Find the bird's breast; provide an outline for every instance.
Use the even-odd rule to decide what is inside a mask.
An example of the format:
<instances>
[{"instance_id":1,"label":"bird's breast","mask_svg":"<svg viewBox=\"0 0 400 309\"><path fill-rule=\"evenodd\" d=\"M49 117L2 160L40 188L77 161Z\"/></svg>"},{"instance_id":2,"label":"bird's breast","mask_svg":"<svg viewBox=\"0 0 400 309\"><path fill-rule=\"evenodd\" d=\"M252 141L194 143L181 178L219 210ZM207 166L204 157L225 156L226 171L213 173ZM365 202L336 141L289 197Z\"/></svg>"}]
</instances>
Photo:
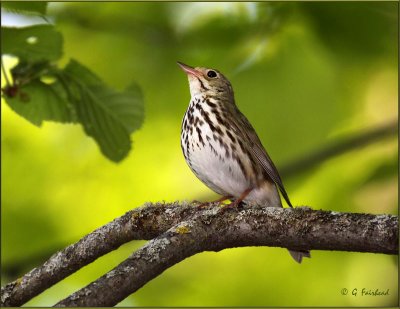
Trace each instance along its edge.
<instances>
[{"instance_id":1,"label":"bird's breast","mask_svg":"<svg viewBox=\"0 0 400 309\"><path fill-rule=\"evenodd\" d=\"M194 98L191 102L182 122L181 143L182 149L186 160L189 166L199 179L214 191L220 194L238 196L250 186L251 182L250 178L245 176L248 172L246 169L251 163L241 151L237 141L229 137L227 130L217 119L223 116L218 114L217 103L211 99Z\"/></svg>"}]
</instances>

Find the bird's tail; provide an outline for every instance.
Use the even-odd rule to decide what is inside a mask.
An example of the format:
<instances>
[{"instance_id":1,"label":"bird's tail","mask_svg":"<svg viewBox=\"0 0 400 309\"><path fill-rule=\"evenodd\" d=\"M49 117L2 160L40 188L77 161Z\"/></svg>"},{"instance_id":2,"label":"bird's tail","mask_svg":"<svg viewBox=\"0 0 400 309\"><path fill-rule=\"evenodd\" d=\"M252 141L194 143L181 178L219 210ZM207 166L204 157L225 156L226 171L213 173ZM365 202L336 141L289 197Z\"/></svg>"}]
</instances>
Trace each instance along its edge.
<instances>
[{"instance_id":1,"label":"bird's tail","mask_svg":"<svg viewBox=\"0 0 400 309\"><path fill-rule=\"evenodd\" d=\"M295 251L289 250L290 255L291 255L296 262L301 263L303 258L304 257L311 258L310 251Z\"/></svg>"}]
</instances>

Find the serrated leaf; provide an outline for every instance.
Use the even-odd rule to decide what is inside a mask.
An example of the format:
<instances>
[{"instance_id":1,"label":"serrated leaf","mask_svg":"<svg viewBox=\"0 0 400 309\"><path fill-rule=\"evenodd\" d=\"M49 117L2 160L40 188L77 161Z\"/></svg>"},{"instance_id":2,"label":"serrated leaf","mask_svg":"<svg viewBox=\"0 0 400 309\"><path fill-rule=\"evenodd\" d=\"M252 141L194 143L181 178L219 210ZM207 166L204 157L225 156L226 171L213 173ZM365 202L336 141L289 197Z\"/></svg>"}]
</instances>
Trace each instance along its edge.
<instances>
[{"instance_id":1,"label":"serrated leaf","mask_svg":"<svg viewBox=\"0 0 400 309\"><path fill-rule=\"evenodd\" d=\"M18 13L21 13L33 15L45 15L46 13L47 6L47 2L43 1L1 1L1 7L7 10Z\"/></svg>"},{"instance_id":2,"label":"serrated leaf","mask_svg":"<svg viewBox=\"0 0 400 309\"><path fill-rule=\"evenodd\" d=\"M93 90L98 96L107 106L110 110L114 111L129 133L131 133L140 128L143 121L144 112L143 103L143 97L142 93L140 89L136 84L132 84L126 88L123 92L116 92L112 89L93 85Z\"/></svg>"},{"instance_id":3,"label":"serrated leaf","mask_svg":"<svg viewBox=\"0 0 400 309\"><path fill-rule=\"evenodd\" d=\"M65 80L64 85L68 87L68 92L70 96L70 100L74 103L79 120L82 124L86 133L95 139L104 155L113 161L117 162L123 159L127 155L131 148L131 143L130 134L141 126L143 119L143 98L137 86L133 86L122 92L117 92L110 88L88 69L72 59L59 77Z\"/></svg>"},{"instance_id":4,"label":"serrated leaf","mask_svg":"<svg viewBox=\"0 0 400 309\"><path fill-rule=\"evenodd\" d=\"M16 89L16 90L13 96L5 96L5 99L10 108L33 124L39 126L46 120L66 123L71 122L76 122L77 119L73 105L67 102L64 91L60 84L56 82L52 84L46 84L37 79L28 84Z\"/></svg>"},{"instance_id":5,"label":"serrated leaf","mask_svg":"<svg viewBox=\"0 0 400 309\"><path fill-rule=\"evenodd\" d=\"M109 87L98 77L92 72L74 60L71 60L69 64L66 68L66 71L72 73L76 76L79 76L80 81L86 84L91 90L101 101L106 106L115 113L122 122L130 134L137 129L139 129L143 121L144 116L143 99L143 95L140 88L137 84L133 83L126 88L123 92L117 92Z\"/></svg>"},{"instance_id":6,"label":"serrated leaf","mask_svg":"<svg viewBox=\"0 0 400 309\"><path fill-rule=\"evenodd\" d=\"M59 59L62 55L63 40L61 34L54 29L54 26L50 25L36 25L22 28L8 27L1 27L1 54L9 54L17 56L22 61L30 62L49 61L53 61Z\"/></svg>"}]
</instances>

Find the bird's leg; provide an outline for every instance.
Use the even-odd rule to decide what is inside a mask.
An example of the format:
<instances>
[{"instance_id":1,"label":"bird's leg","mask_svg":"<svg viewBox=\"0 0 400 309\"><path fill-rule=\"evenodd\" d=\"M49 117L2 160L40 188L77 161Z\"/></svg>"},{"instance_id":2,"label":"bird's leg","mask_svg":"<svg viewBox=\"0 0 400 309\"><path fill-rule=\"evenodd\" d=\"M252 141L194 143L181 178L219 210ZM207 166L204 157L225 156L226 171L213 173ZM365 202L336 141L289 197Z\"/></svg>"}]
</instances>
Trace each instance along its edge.
<instances>
[{"instance_id":1,"label":"bird's leg","mask_svg":"<svg viewBox=\"0 0 400 309\"><path fill-rule=\"evenodd\" d=\"M237 207L248 195L253 189L254 188L248 188L233 202L223 207L223 210L225 210L229 208Z\"/></svg>"},{"instance_id":2,"label":"bird's leg","mask_svg":"<svg viewBox=\"0 0 400 309\"><path fill-rule=\"evenodd\" d=\"M214 203L218 203L218 205L222 204L223 201L224 203L224 201L229 199L233 197L231 196L222 196L222 197L216 200L209 202L204 202L202 203L198 206L197 206L199 209L206 208L204 207Z\"/></svg>"}]
</instances>

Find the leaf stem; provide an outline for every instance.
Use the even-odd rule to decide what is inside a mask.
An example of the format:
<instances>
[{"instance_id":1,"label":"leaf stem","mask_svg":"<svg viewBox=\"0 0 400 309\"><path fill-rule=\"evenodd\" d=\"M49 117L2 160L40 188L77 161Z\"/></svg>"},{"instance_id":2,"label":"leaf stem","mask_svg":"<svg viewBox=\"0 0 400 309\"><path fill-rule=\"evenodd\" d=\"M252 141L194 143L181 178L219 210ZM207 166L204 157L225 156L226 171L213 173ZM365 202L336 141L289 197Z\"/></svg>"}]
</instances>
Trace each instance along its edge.
<instances>
[{"instance_id":1,"label":"leaf stem","mask_svg":"<svg viewBox=\"0 0 400 309\"><path fill-rule=\"evenodd\" d=\"M1 56L1 69L3 73L4 77L5 78L7 87L10 87L12 85L9 79L6 71L5 68L3 61L3 56Z\"/></svg>"}]
</instances>

